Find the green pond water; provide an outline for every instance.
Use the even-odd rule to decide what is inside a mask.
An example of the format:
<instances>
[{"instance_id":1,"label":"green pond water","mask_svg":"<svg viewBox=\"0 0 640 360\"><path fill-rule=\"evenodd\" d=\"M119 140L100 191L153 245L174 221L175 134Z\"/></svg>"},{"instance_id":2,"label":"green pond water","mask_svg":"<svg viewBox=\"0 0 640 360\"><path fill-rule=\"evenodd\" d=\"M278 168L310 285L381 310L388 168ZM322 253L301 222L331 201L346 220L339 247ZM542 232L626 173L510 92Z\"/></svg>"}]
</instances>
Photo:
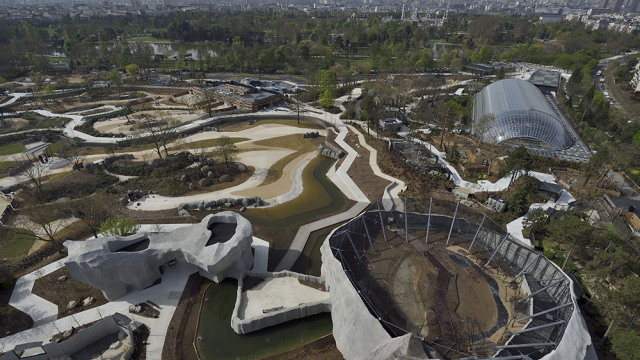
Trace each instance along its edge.
<instances>
[{"instance_id":1,"label":"green pond water","mask_svg":"<svg viewBox=\"0 0 640 360\"><path fill-rule=\"evenodd\" d=\"M323 156L317 156L306 166L302 175L304 192L296 198L279 205L268 208L254 208L248 209L241 214L255 226L280 229L302 223L339 210L348 202L348 198L327 178L326 173L336 160ZM208 215L218 211L193 211L193 215L201 219Z\"/></svg>"},{"instance_id":2,"label":"green pond water","mask_svg":"<svg viewBox=\"0 0 640 360\"><path fill-rule=\"evenodd\" d=\"M278 354L311 342L332 332L332 324L330 314L325 313L291 321L244 335L237 335L230 326L231 317L235 303L237 287L237 282L233 280L226 280L218 284L214 284L206 291L199 326L197 333L196 347L200 356L203 360L222 359L257 359Z\"/></svg>"}]
</instances>

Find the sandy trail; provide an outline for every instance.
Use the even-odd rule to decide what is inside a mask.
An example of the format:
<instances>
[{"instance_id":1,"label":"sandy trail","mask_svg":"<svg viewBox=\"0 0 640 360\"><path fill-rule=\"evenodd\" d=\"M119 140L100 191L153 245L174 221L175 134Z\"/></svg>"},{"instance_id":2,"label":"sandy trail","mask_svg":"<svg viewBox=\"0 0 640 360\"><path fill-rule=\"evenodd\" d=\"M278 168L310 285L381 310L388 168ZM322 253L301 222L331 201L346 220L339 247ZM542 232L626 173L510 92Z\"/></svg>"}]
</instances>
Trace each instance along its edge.
<instances>
[{"instance_id":1,"label":"sandy trail","mask_svg":"<svg viewBox=\"0 0 640 360\"><path fill-rule=\"evenodd\" d=\"M310 154L314 154L314 152L310 152L301 155L289 163L284 167L282 176L277 181L267 185L261 186L251 189L249 189L233 192L232 195L244 197L259 196L263 199L270 199L284 194L290 191L294 184L294 179L292 179L292 172L295 167L306 159ZM300 177L300 183L302 180Z\"/></svg>"}]
</instances>

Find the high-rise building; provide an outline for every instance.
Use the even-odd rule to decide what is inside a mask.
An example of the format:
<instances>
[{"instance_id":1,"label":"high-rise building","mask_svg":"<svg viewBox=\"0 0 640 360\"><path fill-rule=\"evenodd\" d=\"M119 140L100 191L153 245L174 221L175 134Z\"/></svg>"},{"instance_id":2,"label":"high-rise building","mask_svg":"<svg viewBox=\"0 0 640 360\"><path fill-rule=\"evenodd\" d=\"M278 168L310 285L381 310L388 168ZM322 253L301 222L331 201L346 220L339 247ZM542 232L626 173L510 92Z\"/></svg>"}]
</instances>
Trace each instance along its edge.
<instances>
[{"instance_id":1,"label":"high-rise building","mask_svg":"<svg viewBox=\"0 0 640 360\"><path fill-rule=\"evenodd\" d=\"M632 12L637 12L638 10L638 5L640 5L640 0L633 0L630 2L629 11Z\"/></svg>"},{"instance_id":2,"label":"high-rise building","mask_svg":"<svg viewBox=\"0 0 640 360\"><path fill-rule=\"evenodd\" d=\"M616 0L615 4L613 8L613 13L617 13L621 11L623 5L625 0Z\"/></svg>"},{"instance_id":3,"label":"high-rise building","mask_svg":"<svg viewBox=\"0 0 640 360\"><path fill-rule=\"evenodd\" d=\"M609 0L601 0L599 4L599 8L601 9L605 9L607 8L609 4Z\"/></svg>"}]
</instances>

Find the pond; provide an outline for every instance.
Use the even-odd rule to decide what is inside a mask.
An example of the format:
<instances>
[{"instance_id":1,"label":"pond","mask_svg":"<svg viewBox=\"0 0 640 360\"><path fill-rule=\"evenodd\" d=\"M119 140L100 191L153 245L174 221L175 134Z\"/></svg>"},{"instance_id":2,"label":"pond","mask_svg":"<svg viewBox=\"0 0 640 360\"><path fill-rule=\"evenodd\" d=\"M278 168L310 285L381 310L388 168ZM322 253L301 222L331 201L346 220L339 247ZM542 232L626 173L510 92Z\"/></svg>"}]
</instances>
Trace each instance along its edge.
<instances>
[{"instance_id":1,"label":"pond","mask_svg":"<svg viewBox=\"0 0 640 360\"><path fill-rule=\"evenodd\" d=\"M239 335L234 332L230 325L231 317L235 303L238 283L234 280L226 280L218 284L212 284L206 292L197 333L196 347L201 359L211 360L216 359L257 359L281 353L314 341L331 333L332 329L331 314L325 313L291 321L247 334Z\"/></svg>"}]
</instances>

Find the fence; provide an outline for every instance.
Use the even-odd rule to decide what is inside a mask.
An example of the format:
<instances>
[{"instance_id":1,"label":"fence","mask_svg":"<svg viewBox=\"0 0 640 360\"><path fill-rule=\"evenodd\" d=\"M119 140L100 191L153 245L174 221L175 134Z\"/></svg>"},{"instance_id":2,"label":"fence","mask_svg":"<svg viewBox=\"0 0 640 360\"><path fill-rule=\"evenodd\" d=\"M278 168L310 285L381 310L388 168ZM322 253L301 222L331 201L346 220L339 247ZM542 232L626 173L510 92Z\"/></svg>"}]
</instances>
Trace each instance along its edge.
<instances>
[{"instance_id":1,"label":"fence","mask_svg":"<svg viewBox=\"0 0 640 360\"><path fill-rule=\"evenodd\" d=\"M465 328L457 320L450 329L451 316L444 303L451 303L451 298L457 296L459 301L471 302L473 295L464 289L454 289L449 278L448 269L440 262L448 257L456 264L470 267L486 279L495 296L498 286L495 280L482 274L487 268L502 276L502 282L509 283L518 280L523 290L530 295L518 302L524 307L522 319L531 330L511 334L507 347L494 344L483 349L486 353L495 352L494 345L501 350L500 355L505 356L526 354L533 359L537 359L554 350L562 340L566 326L574 314L576 306L571 287L572 282L558 267L535 250L521 243L484 215L455 202L433 199L426 201L411 199L400 199L402 205L395 210L386 211L377 203L348 223L334 230L329 240L333 255L340 261L347 276L372 314L392 336L400 336L410 332L419 337L422 341L450 358L468 357L464 347L454 346L467 335L470 344L484 340L506 326L509 320L507 310L496 301L497 314L495 324L483 319L489 330ZM423 280L408 270L427 260L437 269L437 276ZM435 320L441 330L439 337L434 339L428 335L434 328ZM479 266L467 260L466 254L470 254L483 266ZM436 252L440 261L430 253ZM402 284L413 283L413 287ZM479 304L466 304L471 307Z\"/></svg>"}]
</instances>

